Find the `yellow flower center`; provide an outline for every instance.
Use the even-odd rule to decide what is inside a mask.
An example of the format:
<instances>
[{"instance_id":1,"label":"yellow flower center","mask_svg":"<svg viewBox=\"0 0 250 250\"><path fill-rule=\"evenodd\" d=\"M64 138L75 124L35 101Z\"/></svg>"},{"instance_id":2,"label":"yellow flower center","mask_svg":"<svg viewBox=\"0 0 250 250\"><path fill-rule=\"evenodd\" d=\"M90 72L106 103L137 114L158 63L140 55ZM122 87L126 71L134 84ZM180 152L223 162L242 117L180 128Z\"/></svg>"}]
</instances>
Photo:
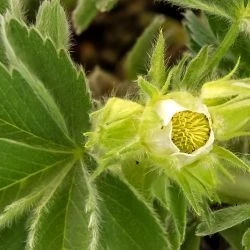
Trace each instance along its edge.
<instances>
[{"instance_id":1,"label":"yellow flower center","mask_svg":"<svg viewBox=\"0 0 250 250\"><path fill-rule=\"evenodd\" d=\"M171 135L173 143L178 147L181 152L190 154L201 147L205 145L209 138L210 134L210 127L208 119L205 114L189 111L182 111L175 114L171 119L172 123L172 135Z\"/></svg>"}]
</instances>

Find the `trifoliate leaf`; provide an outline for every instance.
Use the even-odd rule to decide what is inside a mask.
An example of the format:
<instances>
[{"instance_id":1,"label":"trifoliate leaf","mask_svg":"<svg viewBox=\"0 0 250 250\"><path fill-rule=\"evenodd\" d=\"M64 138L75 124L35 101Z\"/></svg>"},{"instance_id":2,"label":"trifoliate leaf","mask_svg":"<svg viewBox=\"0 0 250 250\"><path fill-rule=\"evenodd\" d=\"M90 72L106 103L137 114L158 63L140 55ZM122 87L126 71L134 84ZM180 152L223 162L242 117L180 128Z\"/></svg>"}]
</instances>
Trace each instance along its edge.
<instances>
[{"instance_id":1,"label":"trifoliate leaf","mask_svg":"<svg viewBox=\"0 0 250 250\"><path fill-rule=\"evenodd\" d=\"M57 49L58 48L63 48L67 49L69 46L69 40L70 36L69 32L69 28L66 15L58 0L49 1L47 0L45 1L44 1L39 9L36 20L36 24L35 26L41 33L45 38L48 37L53 41Z\"/></svg>"}]
</instances>

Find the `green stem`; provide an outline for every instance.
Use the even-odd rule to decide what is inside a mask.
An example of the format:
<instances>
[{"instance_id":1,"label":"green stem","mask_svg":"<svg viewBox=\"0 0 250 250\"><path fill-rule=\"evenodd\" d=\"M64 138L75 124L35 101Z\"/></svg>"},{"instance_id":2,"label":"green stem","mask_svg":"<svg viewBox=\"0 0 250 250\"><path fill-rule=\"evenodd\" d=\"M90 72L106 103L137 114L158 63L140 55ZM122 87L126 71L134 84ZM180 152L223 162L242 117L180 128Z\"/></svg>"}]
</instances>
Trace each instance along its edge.
<instances>
[{"instance_id":1,"label":"green stem","mask_svg":"<svg viewBox=\"0 0 250 250\"><path fill-rule=\"evenodd\" d=\"M225 55L229 49L233 44L238 36L240 29L240 20L236 20L231 26L223 40L219 46L211 56L210 60L207 65L205 72L204 70L205 75L209 74L219 63L221 60Z\"/></svg>"}]
</instances>

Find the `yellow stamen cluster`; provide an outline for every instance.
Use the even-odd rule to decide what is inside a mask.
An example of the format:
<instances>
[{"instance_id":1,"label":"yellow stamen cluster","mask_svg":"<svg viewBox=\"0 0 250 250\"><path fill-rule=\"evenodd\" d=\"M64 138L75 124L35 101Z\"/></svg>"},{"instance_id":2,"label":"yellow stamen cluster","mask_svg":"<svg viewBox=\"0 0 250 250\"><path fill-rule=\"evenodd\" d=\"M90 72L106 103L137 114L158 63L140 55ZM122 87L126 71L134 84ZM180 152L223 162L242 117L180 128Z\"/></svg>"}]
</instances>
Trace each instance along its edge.
<instances>
[{"instance_id":1,"label":"yellow stamen cluster","mask_svg":"<svg viewBox=\"0 0 250 250\"><path fill-rule=\"evenodd\" d=\"M172 118L172 135L171 135L173 143L178 147L181 152L190 154L201 147L205 145L209 138L210 134L210 127L208 119L205 114L189 111L182 111L175 114Z\"/></svg>"}]
</instances>

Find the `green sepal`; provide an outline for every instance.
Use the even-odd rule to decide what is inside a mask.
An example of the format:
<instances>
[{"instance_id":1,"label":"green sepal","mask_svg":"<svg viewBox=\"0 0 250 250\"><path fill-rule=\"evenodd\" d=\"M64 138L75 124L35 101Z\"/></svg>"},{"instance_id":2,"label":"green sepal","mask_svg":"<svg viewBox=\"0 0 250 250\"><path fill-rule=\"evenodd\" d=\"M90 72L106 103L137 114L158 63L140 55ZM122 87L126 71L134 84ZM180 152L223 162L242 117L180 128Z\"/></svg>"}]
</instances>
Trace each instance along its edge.
<instances>
[{"instance_id":1,"label":"green sepal","mask_svg":"<svg viewBox=\"0 0 250 250\"><path fill-rule=\"evenodd\" d=\"M205 83L202 87L201 91L201 95L200 95L204 103L205 103L209 106L213 106L216 105L221 104L238 96L246 96L246 95L250 96L250 79L231 80L223 79L225 78L214 81Z\"/></svg>"},{"instance_id":2,"label":"green sepal","mask_svg":"<svg viewBox=\"0 0 250 250\"><path fill-rule=\"evenodd\" d=\"M165 41L162 29L160 32L157 40L152 53L150 63L150 67L148 73L149 80L152 84L156 86L161 87L165 84L166 80L166 72L165 53Z\"/></svg>"},{"instance_id":3,"label":"green sepal","mask_svg":"<svg viewBox=\"0 0 250 250\"><path fill-rule=\"evenodd\" d=\"M148 54L144 52L152 50L152 41L154 37L158 34L160 27L164 24L165 20L165 17L161 15L157 15L151 22L138 39L133 47L129 52L126 59L124 66L127 78L131 80L135 80L139 74L143 75L147 73L148 58Z\"/></svg>"},{"instance_id":4,"label":"green sepal","mask_svg":"<svg viewBox=\"0 0 250 250\"><path fill-rule=\"evenodd\" d=\"M141 116L143 109L141 105L131 101L118 98L110 98L104 107L100 110L91 114L92 123L94 127L93 132L85 134L89 137L85 147L92 148L99 148L103 153L107 153L109 151L116 150L130 144L135 138L137 134L140 114Z\"/></svg>"},{"instance_id":5,"label":"green sepal","mask_svg":"<svg viewBox=\"0 0 250 250\"><path fill-rule=\"evenodd\" d=\"M209 107L209 111L211 115L213 122L213 128L216 138L221 141L228 140L235 137L249 135L250 129L250 123L249 125L250 117L250 103L248 95L243 95L244 98L241 100L242 97L235 100L229 101L223 104L215 106Z\"/></svg>"},{"instance_id":6,"label":"green sepal","mask_svg":"<svg viewBox=\"0 0 250 250\"><path fill-rule=\"evenodd\" d=\"M189 89L193 91L197 90L197 89L202 82L201 82L203 74L204 74L208 60L209 47L208 46L204 46L200 51L188 64L184 75L182 80L179 85L180 87L180 89Z\"/></svg>"},{"instance_id":7,"label":"green sepal","mask_svg":"<svg viewBox=\"0 0 250 250\"><path fill-rule=\"evenodd\" d=\"M145 94L152 99L156 96L159 96L160 92L158 88L154 85L149 82L141 76L139 76L137 80L137 83L141 91Z\"/></svg>"}]
</instances>

